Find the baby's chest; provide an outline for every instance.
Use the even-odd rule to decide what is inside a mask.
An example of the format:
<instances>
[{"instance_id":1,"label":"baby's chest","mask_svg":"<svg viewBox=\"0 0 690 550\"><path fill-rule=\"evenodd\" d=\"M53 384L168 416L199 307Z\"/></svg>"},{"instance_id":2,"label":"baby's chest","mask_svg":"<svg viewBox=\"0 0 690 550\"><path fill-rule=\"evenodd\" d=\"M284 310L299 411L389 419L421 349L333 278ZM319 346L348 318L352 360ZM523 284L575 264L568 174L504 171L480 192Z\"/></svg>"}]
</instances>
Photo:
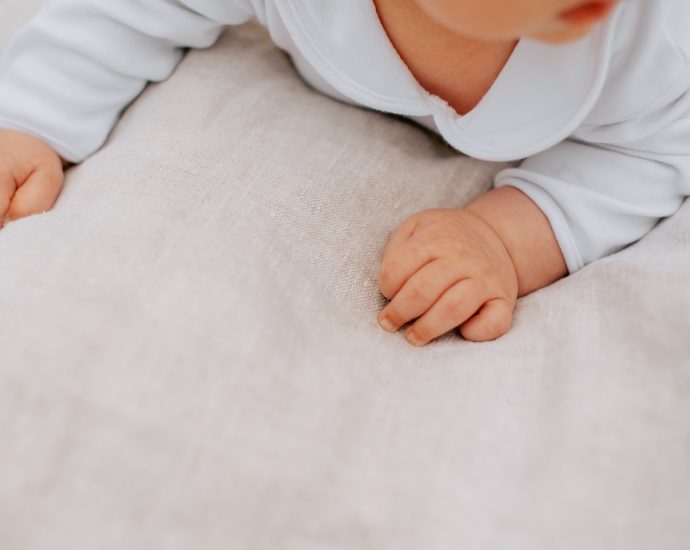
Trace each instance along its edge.
<instances>
[{"instance_id":1,"label":"baby's chest","mask_svg":"<svg viewBox=\"0 0 690 550\"><path fill-rule=\"evenodd\" d=\"M404 46L396 46L411 73L424 89L446 101L459 115L464 115L473 110L491 88L504 67L513 49L501 48L478 55L474 52L459 48L447 53L447 57L424 57L413 54L404 55Z\"/></svg>"}]
</instances>

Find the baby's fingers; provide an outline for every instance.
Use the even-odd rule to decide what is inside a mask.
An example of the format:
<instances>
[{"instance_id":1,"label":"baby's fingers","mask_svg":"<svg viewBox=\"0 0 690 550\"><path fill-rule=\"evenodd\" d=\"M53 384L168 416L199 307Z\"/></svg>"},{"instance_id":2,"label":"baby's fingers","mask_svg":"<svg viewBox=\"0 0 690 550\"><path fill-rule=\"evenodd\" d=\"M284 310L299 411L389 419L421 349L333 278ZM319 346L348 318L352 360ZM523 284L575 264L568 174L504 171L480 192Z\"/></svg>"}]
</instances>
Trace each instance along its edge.
<instances>
[{"instance_id":1,"label":"baby's fingers","mask_svg":"<svg viewBox=\"0 0 690 550\"><path fill-rule=\"evenodd\" d=\"M410 240L405 246L387 254L382 258L378 280L379 288L384 297L390 300L395 296L409 278L426 264L436 259L430 252L428 247Z\"/></svg>"},{"instance_id":2,"label":"baby's fingers","mask_svg":"<svg viewBox=\"0 0 690 550\"><path fill-rule=\"evenodd\" d=\"M497 298L486 302L477 314L462 325L459 329L462 336L467 340L478 342L493 340L501 336L507 332L512 325L514 305L505 299Z\"/></svg>"},{"instance_id":3,"label":"baby's fingers","mask_svg":"<svg viewBox=\"0 0 690 550\"><path fill-rule=\"evenodd\" d=\"M6 170L0 167L0 227L2 227L5 214L9 208L16 187L13 176Z\"/></svg>"},{"instance_id":4,"label":"baby's fingers","mask_svg":"<svg viewBox=\"0 0 690 550\"><path fill-rule=\"evenodd\" d=\"M405 323L420 316L430 308L447 289L462 278L459 272L442 259L438 259L426 264L406 281L390 303L385 307L379 315L379 322L384 329L390 332L396 331Z\"/></svg>"},{"instance_id":5,"label":"baby's fingers","mask_svg":"<svg viewBox=\"0 0 690 550\"><path fill-rule=\"evenodd\" d=\"M64 174L60 166L48 166L39 167L33 171L25 181L19 184L4 214L5 221L13 220L46 211L52 208L62 188L64 181Z\"/></svg>"},{"instance_id":6,"label":"baby's fingers","mask_svg":"<svg viewBox=\"0 0 690 550\"><path fill-rule=\"evenodd\" d=\"M409 342L417 346L422 346L439 336L453 329L467 320L481 307L486 298L486 294L481 281L475 278L462 279L453 285L412 325L406 330L405 335Z\"/></svg>"},{"instance_id":7,"label":"baby's fingers","mask_svg":"<svg viewBox=\"0 0 690 550\"><path fill-rule=\"evenodd\" d=\"M390 254L394 254L397 249L402 245L407 242L414 232L418 221L419 216L416 214L413 215L404 220L391 234L385 247L383 255L384 257Z\"/></svg>"}]
</instances>

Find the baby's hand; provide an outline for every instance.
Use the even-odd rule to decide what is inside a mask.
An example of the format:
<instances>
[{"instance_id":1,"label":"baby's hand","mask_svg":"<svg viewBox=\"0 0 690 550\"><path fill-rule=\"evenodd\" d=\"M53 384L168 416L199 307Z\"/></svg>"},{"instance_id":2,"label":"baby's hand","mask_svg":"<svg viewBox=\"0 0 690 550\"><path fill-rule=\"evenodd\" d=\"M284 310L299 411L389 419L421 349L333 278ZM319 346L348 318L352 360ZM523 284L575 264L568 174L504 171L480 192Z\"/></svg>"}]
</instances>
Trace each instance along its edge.
<instances>
[{"instance_id":1,"label":"baby's hand","mask_svg":"<svg viewBox=\"0 0 690 550\"><path fill-rule=\"evenodd\" d=\"M497 234L478 214L462 209L431 209L414 214L403 222L393 233L384 251L379 278L379 286L383 295L391 301L379 315L379 322L384 329L393 332L406 322L418 318L406 331L405 336L414 345L421 346L460 325L460 332L465 339L473 341L493 340L507 332L512 324L512 318L518 295L518 277L511 257Z\"/></svg>"},{"instance_id":2,"label":"baby's hand","mask_svg":"<svg viewBox=\"0 0 690 550\"><path fill-rule=\"evenodd\" d=\"M48 210L52 208L62 188L64 179L63 161L53 149L38 138L15 130L0 129L0 228L5 222Z\"/></svg>"}]
</instances>

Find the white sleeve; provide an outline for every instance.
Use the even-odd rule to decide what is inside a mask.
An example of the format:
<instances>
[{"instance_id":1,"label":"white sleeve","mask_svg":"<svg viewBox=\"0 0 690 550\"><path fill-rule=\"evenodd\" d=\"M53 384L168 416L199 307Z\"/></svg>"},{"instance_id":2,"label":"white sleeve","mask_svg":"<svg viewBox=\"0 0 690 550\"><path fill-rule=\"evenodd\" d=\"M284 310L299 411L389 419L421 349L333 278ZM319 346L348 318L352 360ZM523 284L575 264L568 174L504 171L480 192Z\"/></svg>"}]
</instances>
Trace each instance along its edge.
<instances>
[{"instance_id":1,"label":"white sleeve","mask_svg":"<svg viewBox=\"0 0 690 550\"><path fill-rule=\"evenodd\" d=\"M571 274L589 263L615 252L637 241L652 229L659 220L675 213L690 193L690 93L686 91L661 107L632 119L599 127L583 128L569 139L523 161L519 168L510 168L497 173L494 187L512 186L522 190L540 207L549 220Z\"/></svg>"},{"instance_id":2,"label":"white sleeve","mask_svg":"<svg viewBox=\"0 0 690 550\"><path fill-rule=\"evenodd\" d=\"M250 19L254 14L250 0L47 0L40 11L11 40L0 61L0 127L24 131L42 138L67 160L78 163L101 147L121 112L143 89L148 81L161 81L169 76L182 58L187 47L198 48L211 46L218 38L225 26L240 24Z\"/></svg>"}]
</instances>

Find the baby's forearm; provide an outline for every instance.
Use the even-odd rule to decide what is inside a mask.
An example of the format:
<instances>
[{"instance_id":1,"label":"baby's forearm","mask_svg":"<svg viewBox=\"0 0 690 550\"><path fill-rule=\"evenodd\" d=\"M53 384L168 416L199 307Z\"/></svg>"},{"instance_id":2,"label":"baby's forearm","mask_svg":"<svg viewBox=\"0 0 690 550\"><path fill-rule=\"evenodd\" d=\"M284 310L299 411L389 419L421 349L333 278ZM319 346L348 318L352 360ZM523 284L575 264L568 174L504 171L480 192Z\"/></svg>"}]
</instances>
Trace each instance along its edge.
<instances>
[{"instance_id":1,"label":"baby's forearm","mask_svg":"<svg viewBox=\"0 0 690 550\"><path fill-rule=\"evenodd\" d=\"M465 209L479 215L494 229L505 245L514 263L519 283L518 295L522 296L549 285L568 273L567 266L548 219L541 210L526 194L514 187L505 186L492 189L467 205Z\"/></svg>"}]
</instances>

